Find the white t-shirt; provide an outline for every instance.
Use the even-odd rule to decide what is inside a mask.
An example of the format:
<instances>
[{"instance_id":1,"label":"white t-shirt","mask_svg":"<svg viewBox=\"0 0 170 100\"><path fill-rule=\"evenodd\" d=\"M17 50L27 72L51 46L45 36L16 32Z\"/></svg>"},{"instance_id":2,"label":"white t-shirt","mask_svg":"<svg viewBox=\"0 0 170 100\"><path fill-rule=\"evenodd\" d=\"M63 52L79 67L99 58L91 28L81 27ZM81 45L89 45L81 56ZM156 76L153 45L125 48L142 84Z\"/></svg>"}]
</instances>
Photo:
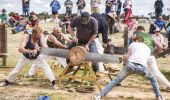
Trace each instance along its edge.
<instances>
[{"instance_id":1,"label":"white t-shirt","mask_svg":"<svg viewBox=\"0 0 170 100\"><path fill-rule=\"evenodd\" d=\"M143 43L138 42L134 42L130 44L129 49L131 49L131 56L130 56L128 61L131 62L137 63L142 65L146 67L147 67L147 60L150 55L151 55L151 51L148 46Z\"/></svg>"}]
</instances>

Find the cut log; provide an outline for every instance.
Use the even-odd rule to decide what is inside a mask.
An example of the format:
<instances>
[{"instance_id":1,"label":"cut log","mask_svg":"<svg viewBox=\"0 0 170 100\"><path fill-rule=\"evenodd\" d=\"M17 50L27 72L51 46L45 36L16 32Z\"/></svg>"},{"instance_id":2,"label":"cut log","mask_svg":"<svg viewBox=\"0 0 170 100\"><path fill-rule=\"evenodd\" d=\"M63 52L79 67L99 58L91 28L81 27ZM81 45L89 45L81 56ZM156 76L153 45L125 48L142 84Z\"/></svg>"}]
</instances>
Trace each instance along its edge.
<instances>
[{"instance_id":1,"label":"cut log","mask_svg":"<svg viewBox=\"0 0 170 100\"><path fill-rule=\"evenodd\" d=\"M120 57L108 54L102 54L87 52L87 54L85 56L85 60L88 61L97 62L112 63L118 63L122 62L122 59ZM61 49L49 48L42 48L41 50L41 54L43 54L51 56L55 56L59 57L68 58L69 60L69 54L70 50Z\"/></svg>"}]
</instances>

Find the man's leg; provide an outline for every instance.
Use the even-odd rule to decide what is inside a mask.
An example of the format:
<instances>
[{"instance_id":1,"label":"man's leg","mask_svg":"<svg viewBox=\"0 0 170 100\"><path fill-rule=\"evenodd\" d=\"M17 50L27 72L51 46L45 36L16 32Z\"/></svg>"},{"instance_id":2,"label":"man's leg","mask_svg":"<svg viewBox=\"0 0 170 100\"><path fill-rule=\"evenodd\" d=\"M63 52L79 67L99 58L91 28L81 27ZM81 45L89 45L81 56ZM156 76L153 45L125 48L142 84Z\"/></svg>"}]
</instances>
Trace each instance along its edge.
<instances>
[{"instance_id":1,"label":"man's leg","mask_svg":"<svg viewBox=\"0 0 170 100\"><path fill-rule=\"evenodd\" d=\"M38 70L38 66L35 65L37 64L32 64L32 65L29 70L28 73L28 77L31 76L35 75L37 70Z\"/></svg>"},{"instance_id":2,"label":"man's leg","mask_svg":"<svg viewBox=\"0 0 170 100\"><path fill-rule=\"evenodd\" d=\"M152 74L153 73L149 72L147 68L142 65L138 64L135 64L134 69L136 74L139 74L146 77L149 81L150 80L151 83L153 87L154 92L156 96L157 97L161 96L160 93L159 87L158 83L156 79Z\"/></svg>"},{"instance_id":3,"label":"man's leg","mask_svg":"<svg viewBox=\"0 0 170 100\"><path fill-rule=\"evenodd\" d=\"M66 68L67 64L67 62L65 58L57 57L58 60L61 65L65 68Z\"/></svg>"},{"instance_id":4,"label":"man's leg","mask_svg":"<svg viewBox=\"0 0 170 100\"><path fill-rule=\"evenodd\" d=\"M154 56L150 56L148 60L148 65L150 66L152 74L155 76L158 81L167 87L169 87L170 89L170 83L160 71L158 68L155 57Z\"/></svg>"},{"instance_id":5,"label":"man's leg","mask_svg":"<svg viewBox=\"0 0 170 100\"><path fill-rule=\"evenodd\" d=\"M98 94L102 97L108 94L109 91L111 91L111 89L115 87L116 85L117 87L119 83L123 80L129 75L131 74L129 73L130 69L129 64L127 64L116 77L116 78L107 85L107 86Z\"/></svg>"},{"instance_id":6,"label":"man's leg","mask_svg":"<svg viewBox=\"0 0 170 100\"><path fill-rule=\"evenodd\" d=\"M14 69L10 72L7 78L7 81L11 83L14 82L16 77L19 72L21 72L21 71L26 63L28 62L28 59L24 58L26 57L21 57L18 62Z\"/></svg>"},{"instance_id":7,"label":"man's leg","mask_svg":"<svg viewBox=\"0 0 170 100\"><path fill-rule=\"evenodd\" d=\"M91 42L90 46L89 47L89 52L96 53L98 53L96 43L95 42ZM92 65L93 67L93 69L96 73L99 69L99 64L97 63L93 63Z\"/></svg>"},{"instance_id":8,"label":"man's leg","mask_svg":"<svg viewBox=\"0 0 170 100\"><path fill-rule=\"evenodd\" d=\"M50 67L44 58L40 57L42 56L40 54L36 60L34 60L34 62L35 64L41 67L44 71L47 77L51 82L54 81L55 81L55 77Z\"/></svg>"},{"instance_id":9,"label":"man's leg","mask_svg":"<svg viewBox=\"0 0 170 100\"><path fill-rule=\"evenodd\" d=\"M104 49L98 37L97 39L96 37L95 41L98 53L101 54L103 54L104 50ZM99 63L99 71L104 71L105 70L103 64L103 62L99 62L98 65Z\"/></svg>"}]
</instances>

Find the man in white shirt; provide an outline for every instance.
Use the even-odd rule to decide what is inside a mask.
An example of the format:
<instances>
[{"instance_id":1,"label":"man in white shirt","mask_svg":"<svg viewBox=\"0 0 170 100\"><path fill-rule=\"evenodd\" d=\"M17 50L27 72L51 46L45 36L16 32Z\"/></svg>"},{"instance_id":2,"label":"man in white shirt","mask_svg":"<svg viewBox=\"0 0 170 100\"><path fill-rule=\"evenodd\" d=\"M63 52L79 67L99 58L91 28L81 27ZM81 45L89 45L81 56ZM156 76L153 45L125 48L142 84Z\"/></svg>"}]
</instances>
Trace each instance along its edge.
<instances>
[{"instance_id":1,"label":"man in white shirt","mask_svg":"<svg viewBox=\"0 0 170 100\"><path fill-rule=\"evenodd\" d=\"M162 95L161 97L160 92L157 80L153 76L148 70L147 67L147 60L149 56L150 58L151 52L151 51L148 46L141 42L145 41L144 40L143 37L140 36L135 38L133 43L131 43L128 49L128 51L126 55L125 55L123 59L126 63L125 67L122 70L117 76L114 80L109 83L96 97L95 95L95 100L101 100L101 97L105 96L112 88L116 86L128 76L134 74L138 74L146 77L151 83L153 87L154 92L156 96L157 100L163 100Z\"/></svg>"}]
</instances>

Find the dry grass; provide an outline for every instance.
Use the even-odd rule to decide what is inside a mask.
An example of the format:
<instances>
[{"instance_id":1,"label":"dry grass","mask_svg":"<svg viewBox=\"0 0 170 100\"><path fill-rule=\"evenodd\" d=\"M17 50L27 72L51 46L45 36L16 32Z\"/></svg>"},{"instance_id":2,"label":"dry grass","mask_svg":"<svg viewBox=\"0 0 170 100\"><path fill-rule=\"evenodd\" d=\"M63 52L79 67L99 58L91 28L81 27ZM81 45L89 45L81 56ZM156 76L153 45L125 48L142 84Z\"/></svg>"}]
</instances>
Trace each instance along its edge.
<instances>
[{"instance_id":1,"label":"dry grass","mask_svg":"<svg viewBox=\"0 0 170 100\"><path fill-rule=\"evenodd\" d=\"M18 86L19 85L15 85L4 87L0 87L0 91L1 97L0 95L0 100L33 100L37 99L40 95L46 95L50 96L52 100L72 100L70 99L77 100L93 100L94 95L98 93L99 92L96 88L96 91L92 93L82 94L84 93L72 92L68 92L67 89L58 90L54 90L50 87L50 83L46 77L45 78L43 73L37 75L38 78L30 78L26 79L22 77L27 73L30 65L29 63L23 70L21 74L19 75L20 79L17 81L21 84ZM104 100L154 100L154 92L153 94L152 88L149 82L144 78L137 75L132 75L122 82L122 86L114 88L107 96ZM14 35L11 34L10 28L8 28L8 51L9 55L7 63L8 67L13 67L16 65L17 61L21 54L17 52L18 46L22 37L23 33L19 33ZM159 67L166 77L170 80L170 57L166 57L168 58L161 58L157 60L158 62ZM111 35L112 41L115 45L123 46L123 42L122 33L118 33L116 34ZM12 69L8 69L0 68L0 79L2 79L6 78L8 74ZM51 23L44 23L46 24L41 24L42 28L45 30L51 31L55 24ZM61 73L63 69L62 69L58 67L53 70L57 78L60 73ZM161 92L165 98L170 100L170 93L161 91L163 92ZM105 79L109 82L110 81L107 76ZM148 25L143 25L147 28L145 29L148 30ZM121 68L122 64L117 65ZM42 72L40 69L38 72ZM162 85L161 88L163 88Z\"/></svg>"}]
</instances>

